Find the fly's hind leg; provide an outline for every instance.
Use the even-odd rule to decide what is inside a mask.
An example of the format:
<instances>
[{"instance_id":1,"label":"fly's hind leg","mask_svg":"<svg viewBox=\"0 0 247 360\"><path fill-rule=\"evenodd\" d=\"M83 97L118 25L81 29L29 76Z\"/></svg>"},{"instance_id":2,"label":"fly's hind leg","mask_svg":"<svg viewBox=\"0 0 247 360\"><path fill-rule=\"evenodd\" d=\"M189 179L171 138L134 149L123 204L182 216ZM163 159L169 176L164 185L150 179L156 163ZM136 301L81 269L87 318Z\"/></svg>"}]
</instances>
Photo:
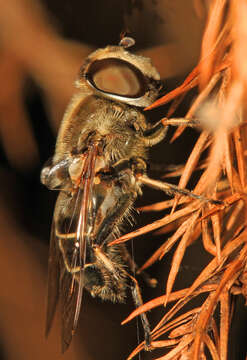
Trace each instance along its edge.
<instances>
[{"instance_id":1,"label":"fly's hind leg","mask_svg":"<svg viewBox=\"0 0 247 360\"><path fill-rule=\"evenodd\" d=\"M141 313L140 316L144 332L145 346L145 350L148 351L152 349L151 344L152 340L151 335L150 325L146 315L146 313ZM135 278L128 274L129 277L132 282L131 289L132 295L135 305L137 308L143 305L143 302L139 285Z\"/></svg>"},{"instance_id":2,"label":"fly's hind leg","mask_svg":"<svg viewBox=\"0 0 247 360\"><path fill-rule=\"evenodd\" d=\"M138 273L139 266L138 268L138 266L129 252L127 248L126 248L123 243L122 249L121 247L122 257L130 269L132 273L133 274ZM148 286L154 288L157 286L157 281L155 278L151 278L149 274L147 272L143 271L138 275L142 276L143 279Z\"/></svg>"}]
</instances>

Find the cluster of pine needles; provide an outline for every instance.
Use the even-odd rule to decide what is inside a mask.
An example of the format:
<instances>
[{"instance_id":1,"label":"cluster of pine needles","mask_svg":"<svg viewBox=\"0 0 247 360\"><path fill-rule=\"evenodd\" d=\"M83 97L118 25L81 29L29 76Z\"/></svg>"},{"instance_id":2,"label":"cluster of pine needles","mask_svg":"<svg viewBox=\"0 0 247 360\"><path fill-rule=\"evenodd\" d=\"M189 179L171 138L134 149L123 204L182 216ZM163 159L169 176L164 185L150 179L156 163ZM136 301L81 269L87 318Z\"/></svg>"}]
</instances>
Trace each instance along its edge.
<instances>
[{"instance_id":1,"label":"cluster of pine needles","mask_svg":"<svg viewBox=\"0 0 247 360\"><path fill-rule=\"evenodd\" d=\"M228 360L229 331L231 324L235 297L241 295L247 298L247 185L247 166L246 162L247 150L246 102L247 95L247 0L213 0L211 5L202 43L201 57L198 65L187 77L183 84L154 103L150 108L172 102L164 122L177 122L172 116L178 106L190 90L197 87L199 93L182 121L186 124L178 127L173 136L173 140L182 134L186 125L197 124L201 129L200 135L183 168L174 172L169 176L180 176L178 187L185 188L194 171L200 170L200 177L192 191L197 194L222 201L218 204L214 204L176 195L174 199L153 204L145 210L162 211L171 207L170 213L156 221L120 238L114 242L122 242L161 228L163 234L174 231L138 271L144 270L163 257L172 247L176 245L166 286L165 294L150 301L134 311L123 323L129 321L140 314L159 306L166 306L169 302L173 304L152 331L152 348L164 348L164 355L158 358L164 360L187 359L196 360L201 359ZM178 291L172 291L185 253L190 251L189 246L196 241L202 241L204 250L211 255L211 260L189 287ZM204 296L200 306L182 311L186 304L203 293ZM129 356L130 360L144 348L143 342ZM220 315L217 320L217 310Z\"/></svg>"}]
</instances>

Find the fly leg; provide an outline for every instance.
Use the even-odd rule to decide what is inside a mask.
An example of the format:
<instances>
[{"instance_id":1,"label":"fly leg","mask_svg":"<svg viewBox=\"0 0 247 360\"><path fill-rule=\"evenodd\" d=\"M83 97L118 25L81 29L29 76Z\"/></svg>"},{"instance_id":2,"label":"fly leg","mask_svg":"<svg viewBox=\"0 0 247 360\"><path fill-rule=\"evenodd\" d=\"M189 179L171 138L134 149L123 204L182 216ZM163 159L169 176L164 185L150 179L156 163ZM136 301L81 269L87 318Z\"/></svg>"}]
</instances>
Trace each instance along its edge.
<instances>
[{"instance_id":1,"label":"fly leg","mask_svg":"<svg viewBox=\"0 0 247 360\"><path fill-rule=\"evenodd\" d=\"M59 248L62 254L65 267L68 273L72 274L71 275L75 274L80 273L81 269L81 266L75 266L72 262L72 265L71 266L67 260L66 254L63 245L62 238L59 238L58 241ZM76 246L73 251L73 253L72 258L76 259L78 256L78 252L79 250Z\"/></svg>"},{"instance_id":2,"label":"fly leg","mask_svg":"<svg viewBox=\"0 0 247 360\"><path fill-rule=\"evenodd\" d=\"M192 120L182 118L174 119L169 119L163 118L165 119L162 119L156 123L151 127L144 131L143 134L144 142L147 147L150 147L157 144L162 141L165 137L167 133L169 124L170 125L175 126L180 126L180 125L198 128L199 124L196 120L190 119Z\"/></svg>"},{"instance_id":3,"label":"fly leg","mask_svg":"<svg viewBox=\"0 0 247 360\"><path fill-rule=\"evenodd\" d=\"M147 129L143 132L143 137L145 146L150 147L151 147L157 144L162 141L165 137L167 133L168 129L168 126L163 124L162 120L159 121L151 127Z\"/></svg>"},{"instance_id":4,"label":"fly leg","mask_svg":"<svg viewBox=\"0 0 247 360\"><path fill-rule=\"evenodd\" d=\"M209 202L218 205L223 203L218 200L210 199L201 195L194 194L194 193L186 189L179 188L178 186L165 182L149 178L146 174L146 170L147 166L145 161L140 157L134 157L136 158L126 159L122 160L115 164L113 168L117 171L127 167L131 168L136 177L137 181L140 183L159 190L164 191L168 195L174 195L178 194L186 196L205 202Z\"/></svg>"},{"instance_id":5,"label":"fly leg","mask_svg":"<svg viewBox=\"0 0 247 360\"><path fill-rule=\"evenodd\" d=\"M147 165L145 160L141 157L133 157L129 159L123 159L119 161L112 166L112 172L113 170L115 174L117 174L126 169L128 169L132 170L134 176L137 174L141 174L146 173Z\"/></svg>"},{"instance_id":6,"label":"fly leg","mask_svg":"<svg viewBox=\"0 0 247 360\"><path fill-rule=\"evenodd\" d=\"M135 172L137 176L139 181L143 184L162 191L169 195L173 195L178 194L188 196L195 199L205 202L210 202L214 204L222 204L222 202L217 200L209 199L203 196L195 194L186 189L182 189L172 184L151 179L145 174L146 170L145 166L141 166L139 159L137 159L137 166ZM196 120L192 119L191 120L182 118L168 119L164 118L155 124L150 128L144 131L144 139L146 146L150 147L160 142L165 136L167 132L168 125L177 126L181 126L198 127L200 124Z\"/></svg>"},{"instance_id":7,"label":"fly leg","mask_svg":"<svg viewBox=\"0 0 247 360\"><path fill-rule=\"evenodd\" d=\"M122 256L126 264L128 264L129 267L132 273L133 274L138 273L138 266L133 259L128 250L125 246L122 246L121 250L122 252ZM138 275L142 276L143 279L149 287L155 288L157 284L157 280L155 278L151 278L147 272L143 271Z\"/></svg>"},{"instance_id":8,"label":"fly leg","mask_svg":"<svg viewBox=\"0 0 247 360\"><path fill-rule=\"evenodd\" d=\"M173 195L178 194L186 196L205 202L209 202L213 204L219 205L222 204L222 201L207 198L201 195L194 194L194 193L186 189L179 188L179 187L173 184L168 183L157 180L151 179L148 176L144 175L140 175L139 177L138 175L138 180L143 184L156 189L163 191L168 195Z\"/></svg>"},{"instance_id":9,"label":"fly leg","mask_svg":"<svg viewBox=\"0 0 247 360\"><path fill-rule=\"evenodd\" d=\"M144 332L145 346L145 350L148 351L152 349L151 344L152 340L151 335L150 325L146 315L146 313L142 313L140 316ZM128 273L128 275L132 282L131 289L132 295L135 305L137 308L143 305L143 302L141 294L140 288L136 279L130 275Z\"/></svg>"},{"instance_id":10,"label":"fly leg","mask_svg":"<svg viewBox=\"0 0 247 360\"><path fill-rule=\"evenodd\" d=\"M121 219L126 215L124 214L128 214L128 211L131 207L136 197L133 193L125 193L127 194L122 194L122 195L119 199L118 203L113 207L109 211L107 215L104 219L98 231L97 237L95 240L95 244L97 244L101 246L102 247L104 243L109 241L109 237L113 236L113 232L117 227L119 222L120 223L121 223Z\"/></svg>"}]
</instances>

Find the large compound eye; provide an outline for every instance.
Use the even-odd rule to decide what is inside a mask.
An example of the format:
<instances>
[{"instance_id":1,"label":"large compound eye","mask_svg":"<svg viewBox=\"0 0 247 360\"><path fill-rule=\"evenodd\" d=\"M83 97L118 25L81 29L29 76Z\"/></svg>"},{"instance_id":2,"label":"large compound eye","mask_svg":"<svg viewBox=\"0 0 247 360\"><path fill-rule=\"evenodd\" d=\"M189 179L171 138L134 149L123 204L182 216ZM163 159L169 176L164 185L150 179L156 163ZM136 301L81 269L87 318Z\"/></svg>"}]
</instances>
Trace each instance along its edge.
<instances>
[{"instance_id":1,"label":"large compound eye","mask_svg":"<svg viewBox=\"0 0 247 360\"><path fill-rule=\"evenodd\" d=\"M96 88L101 91L106 93L119 95L125 97L137 98L144 95L146 91L146 80L144 76L139 69L134 66L128 62L119 59L113 58L106 58L108 59L98 60L92 63L87 72L86 76L90 83Z\"/></svg>"}]
</instances>

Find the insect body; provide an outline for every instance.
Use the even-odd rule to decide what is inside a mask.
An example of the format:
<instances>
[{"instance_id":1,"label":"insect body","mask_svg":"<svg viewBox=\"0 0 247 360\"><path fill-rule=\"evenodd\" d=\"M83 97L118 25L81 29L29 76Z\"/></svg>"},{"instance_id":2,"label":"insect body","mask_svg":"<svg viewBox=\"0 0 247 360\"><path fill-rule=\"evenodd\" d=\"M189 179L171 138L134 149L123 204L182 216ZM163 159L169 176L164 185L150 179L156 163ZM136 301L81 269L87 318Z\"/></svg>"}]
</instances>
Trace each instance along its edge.
<instances>
[{"instance_id":1,"label":"insect body","mask_svg":"<svg viewBox=\"0 0 247 360\"><path fill-rule=\"evenodd\" d=\"M142 192L141 188L143 184L158 188L168 193L178 193L206 201L206 199L176 186L147 178L146 163L149 147L155 145L165 137L167 129L161 121L152 126L148 124L141 110L152 103L158 96L161 83L158 73L147 58L131 54L121 46L109 46L104 49L99 49L90 55L81 69L76 85L79 89L78 94L73 97L64 116L58 135L55 153L52 159L42 170L40 181L49 188L59 190L59 194L54 213L51 236L49 262L47 319L46 334L50 329L58 301L60 297L62 313L62 351L68 348L77 325L82 299L82 292L84 288L93 296L114 302L121 302L125 300L128 288L131 288L136 307L143 304L137 282L129 273L134 268L124 244L107 246L120 232L121 226L125 220L131 217L131 209L135 200ZM145 335L146 348L150 346L150 330L146 315L142 313L141 318Z\"/></svg>"},{"instance_id":2,"label":"insect body","mask_svg":"<svg viewBox=\"0 0 247 360\"><path fill-rule=\"evenodd\" d=\"M114 302L123 302L126 296L127 288L130 287L137 306L141 304L140 292L135 281L128 272L128 253L123 245L107 246L119 233L121 225L130 215L132 206L137 196L141 194L141 183L138 179L139 174L145 174L148 147L160 141L165 135L167 129L160 123L150 127L140 109L151 104L158 95L160 87L159 75L149 59L129 53L121 46L109 46L104 49L99 49L89 56L81 70L76 84L80 91L72 100L66 112L59 131L55 154L49 164L42 169L41 180L48 188L60 190L55 209L52 228L50 248L47 323L47 334L50 329L58 300L60 297L62 309L62 347L64 352L69 345L77 325L81 304L83 287L93 295ZM146 336L146 342L149 346L149 326L144 313L142 319Z\"/></svg>"},{"instance_id":3,"label":"insect body","mask_svg":"<svg viewBox=\"0 0 247 360\"><path fill-rule=\"evenodd\" d=\"M55 154L49 164L42 169L41 180L48 188L60 190L55 209L52 228L50 248L47 323L47 334L50 329L58 300L60 297L62 312L62 346L64 352L69 345L77 325L81 304L83 287L93 295L114 302L124 302L127 290L130 286L136 305L141 305L140 293L136 283L129 273L129 257L124 245L107 246L119 234L122 223L131 216L131 208L137 196L141 194L142 182L148 183L150 179L146 175L146 164L148 148L162 140L166 133L166 128L159 122L153 126L148 125L141 109L151 104L158 95L160 87L159 75L149 59L129 53L121 46L109 46L104 49L99 49L90 55L81 70L76 84L80 92L73 98L64 116L58 135ZM150 345L149 327L145 313L142 317L147 347ZM152 186L156 187L162 185L154 182ZM164 191L169 191L165 185Z\"/></svg>"}]
</instances>

